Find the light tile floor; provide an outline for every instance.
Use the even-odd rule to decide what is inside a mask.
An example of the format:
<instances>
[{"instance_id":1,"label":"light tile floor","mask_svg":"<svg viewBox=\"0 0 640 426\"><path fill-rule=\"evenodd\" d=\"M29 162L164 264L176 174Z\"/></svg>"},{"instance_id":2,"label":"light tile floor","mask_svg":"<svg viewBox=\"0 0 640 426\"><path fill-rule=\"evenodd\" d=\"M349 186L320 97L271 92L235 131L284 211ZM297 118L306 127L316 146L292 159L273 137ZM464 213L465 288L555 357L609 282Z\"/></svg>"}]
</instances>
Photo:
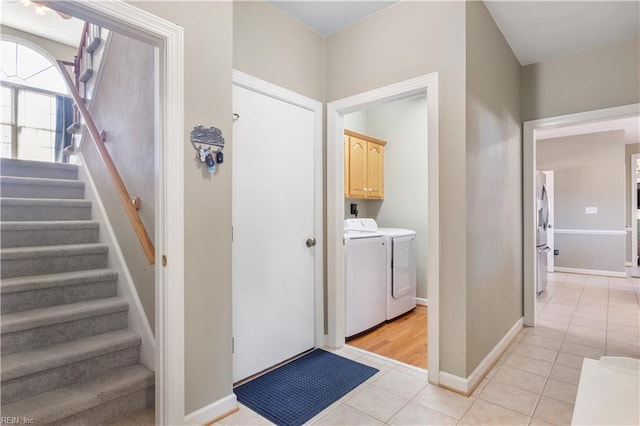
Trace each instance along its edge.
<instances>
[{"instance_id":1,"label":"light tile floor","mask_svg":"<svg viewBox=\"0 0 640 426\"><path fill-rule=\"evenodd\" d=\"M640 356L640 279L631 279L555 273L549 275L548 289L538 297L536 327L523 329L469 398L429 384L425 372L347 346L333 352L377 368L381 371L312 419L308 424L327 425L428 425L432 424L489 425L507 424L570 425L583 357L598 358L603 355ZM242 405L238 412L222 420L220 425L264 425L270 422Z\"/></svg>"}]
</instances>

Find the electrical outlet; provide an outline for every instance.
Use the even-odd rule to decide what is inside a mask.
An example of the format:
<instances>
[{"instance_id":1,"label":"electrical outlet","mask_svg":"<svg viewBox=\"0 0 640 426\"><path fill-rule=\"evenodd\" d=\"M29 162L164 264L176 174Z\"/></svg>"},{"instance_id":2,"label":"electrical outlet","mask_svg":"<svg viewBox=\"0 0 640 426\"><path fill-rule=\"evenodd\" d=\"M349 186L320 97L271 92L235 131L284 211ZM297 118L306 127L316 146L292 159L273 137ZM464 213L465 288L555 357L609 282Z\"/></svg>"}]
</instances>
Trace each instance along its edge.
<instances>
[{"instance_id":1,"label":"electrical outlet","mask_svg":"<svg viewBox=\"0 0 640 426\"><path fill-rule=\"evenodd\" d=\"M589 215L593 215L598 214L598 208L596 207L585 207L585 214Z\"/></svg>"}]
</instances>

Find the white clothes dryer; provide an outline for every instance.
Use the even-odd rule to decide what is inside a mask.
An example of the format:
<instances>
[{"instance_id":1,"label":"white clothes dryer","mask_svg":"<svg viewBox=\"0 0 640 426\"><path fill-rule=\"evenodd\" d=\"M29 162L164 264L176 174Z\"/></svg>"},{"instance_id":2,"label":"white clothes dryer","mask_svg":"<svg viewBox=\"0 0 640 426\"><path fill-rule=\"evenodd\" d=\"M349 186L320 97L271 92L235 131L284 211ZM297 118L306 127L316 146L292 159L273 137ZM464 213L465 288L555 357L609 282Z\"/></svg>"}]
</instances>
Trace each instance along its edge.
<instances>
[{"instance_id":1,"label":"white clothes dryer","mask_svg":"<svg viewBox=\"0 0 640 426\"><path fill-rule=\"evenodd\" d=\"M387 253L385 236L377 231L377 225L374 219L346 219L344 227L345 249L345 270L346 338L352 337L384 323L386 318L386 263Z\"/></svg>"},{"instance_id":2,"label":"white clothes dryer","mask_svg":"<svg viewBox=\"0 0 640 426\"><path fill-rule=\"evenodd\" d=\"M412 230L393 228L378 228L378 232L384 234L387 242L386 247L387 264L386 279L386 321L391 320L416 308L417 286L417 253L416 232Z\"/></svg>"}]
</instances>

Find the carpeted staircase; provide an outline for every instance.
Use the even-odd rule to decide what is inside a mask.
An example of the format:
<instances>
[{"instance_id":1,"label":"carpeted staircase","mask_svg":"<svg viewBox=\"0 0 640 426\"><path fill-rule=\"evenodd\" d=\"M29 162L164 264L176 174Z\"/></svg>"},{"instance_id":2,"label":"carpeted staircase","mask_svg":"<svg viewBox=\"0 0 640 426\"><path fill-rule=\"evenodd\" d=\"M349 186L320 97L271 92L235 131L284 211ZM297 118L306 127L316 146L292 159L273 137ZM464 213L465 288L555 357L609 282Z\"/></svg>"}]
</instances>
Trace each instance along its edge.
<instances>
[{"instance_id":1,"label":"carpeted staircase","mask_svg":"<svg viewBox=\"0 0 640 426\"><path fill-rule=\"evenodd\" d=\"M78 168L74 165L7 159L0 159L0 217L1 361L0 367L2 418L34 419L34 424L56 424L93 425L106 424L154 404L154 373L140 363L140 338L128 328L128 302L117 296L117 274L107 267L108 246L98 242L99 223L91 220L91 202L84 199L84 183L77 180Z\"/></svg>"}]
</instances>

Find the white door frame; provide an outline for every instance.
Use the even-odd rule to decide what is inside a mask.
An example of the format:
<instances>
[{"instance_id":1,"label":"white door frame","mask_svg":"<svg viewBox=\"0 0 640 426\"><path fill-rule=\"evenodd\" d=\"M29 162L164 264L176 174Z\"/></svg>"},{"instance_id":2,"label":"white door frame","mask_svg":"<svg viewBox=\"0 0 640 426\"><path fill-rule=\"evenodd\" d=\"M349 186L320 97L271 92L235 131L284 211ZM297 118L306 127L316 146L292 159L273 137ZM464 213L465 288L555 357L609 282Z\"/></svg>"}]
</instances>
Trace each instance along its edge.
<instances>
[{"instance_id":1,"label":"white door frame","mask_svg":"<svg viewBox=\"0 0 640 426\"><path fill-rule=\"evenodd\" d=\"M327 286L328 318L328 345L332 347L342 347L345 343L345 297L344 262L344 180L343 115L388 101L422 94L427 96L428 144L428 247L427 272L429 308L428 334L429 338L428 353L428 376L430 382L439 384L439 266L440 251L439 236L439 117L438 73L433 73L328 103L327 108L328 133L327 138L327 254L328 282Z\"/></svg>"},{"instance_id":2,"label":"white door frame","mask_svg":"<svg viewBox=\"0 0 640 426\"><path fill-rule=\"evenodd\" d=\"M314 114L314 210L315 214L314 221L314 227L316 244L315 249L314 270L315 338L315 347L323 347L326 343L326 338L324 330L324 319L323 262L324 255L323 232L323 140L322 136L323 114L323 103L234 69L232 76L232 83L237 86L280 100L310 111Z\"/></svg>"},{"instance_id":3,"label":"white door frame","mask_svg":"<svg viewBox=\"0 0 640 426\"><path fill-rule=\"evenodd\" d=\"M524 326L535 326L536 308L536 253L535 242L536 224L535 220L536 208L535 176L536 164L536 146L535 131L545 128L559 127L588 122L636 115L640 114L640 104L627 105L540 119L523 122L523 198L524 220L523 226L524 278Z\"/></svg>"},{"instance_id":4,"label":"white door frame","mask_svg":"<svg viewBox=\"0 0 640 426\"><path fill-rule=\"evenodd\" d=\"M156 424L183 424L185 420L184 333L184 214L183 207L184 145L179 142L184 140L184 90L183 28L122 1L89 2L82 0L42 1L51 8L94 23L157 47L160 51L156 58L156 79L159 88L156 113L155 178L156 184L155 201L156 220L155 237L156 258L155 269L155 354ZM167 260L167 267L162 266L163 254Z\"/></svg>"},{"instance_id":5,"label":"white door frame","mask_svg":"<svg viewBox=\"0 0 640 426\"><path fill-rule=\"evenodd\" d=\"M554 170L546 170L542 172L546 175L546 189L549 206L549 221L550 227L547 236L547 245L550 249L547 256L547 272L554 272L555 266L555 257L554 253L555 245L555 221L554 214L555 204L554 195Z\"/></svg>"},{"instance_id":6,"label":"white door frame","mask_svg":"<svg viewBox=\"0 0 640 426\"><path fill-rule=\"evenodd\" d=\"M631 267L638 267L637 260L638 256L637 243L638 239L637 232L638 232L637 225L637 181L636 165L639 158L640 160L640 154L632 154L630 160L630 174L629 178L631 195L631 202L627 212L630 216L631 232Z\"/></svg>"}]
</instances>

